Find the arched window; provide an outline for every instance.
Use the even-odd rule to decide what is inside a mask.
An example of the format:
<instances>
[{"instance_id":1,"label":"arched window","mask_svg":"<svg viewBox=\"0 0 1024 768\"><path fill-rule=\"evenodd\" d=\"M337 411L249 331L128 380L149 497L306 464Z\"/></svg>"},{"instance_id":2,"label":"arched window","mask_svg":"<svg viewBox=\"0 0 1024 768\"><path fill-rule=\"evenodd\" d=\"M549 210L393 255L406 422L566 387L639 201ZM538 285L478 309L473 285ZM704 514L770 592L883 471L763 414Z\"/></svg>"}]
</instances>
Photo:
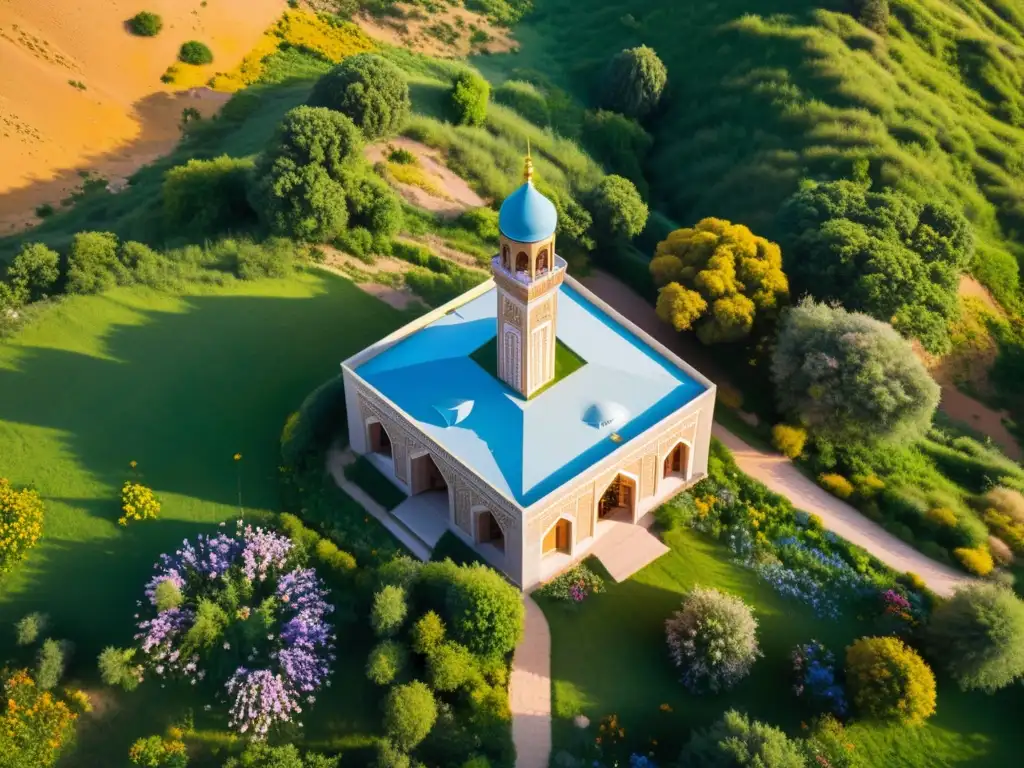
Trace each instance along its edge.
<instances>
[{"instance_id":1,"label":"arched window","mask_svg":"<svg viewBox=\"0 0 1024 768\"><path fill-rule=\"evenodd\" d=\"M502 266L507 270L511 270L510 257L510 253L509 249L507 245L502 246Z\"/></svg>"},{"instance_id":2,"label":"arched window","mask_svg":"<svg viewBox=\"0 0 1024 768\"><path fill-rule=\"evenodd\" d=\"M525 272L529 270L529 260L525 251L517 252L515 270L518 272Z\"/></svg>"},{"instance_id":3,"label":"arched window","mask_svg":"<svg viewBox=\"0 0 1024 768\"><path fill-rule=\"evenodd\" d=\"M548 251L546 248L541 250L537 257L536 268L536 274L539 275L543 274L549 270L549 262Z\"/></svg>"}]
</instances>

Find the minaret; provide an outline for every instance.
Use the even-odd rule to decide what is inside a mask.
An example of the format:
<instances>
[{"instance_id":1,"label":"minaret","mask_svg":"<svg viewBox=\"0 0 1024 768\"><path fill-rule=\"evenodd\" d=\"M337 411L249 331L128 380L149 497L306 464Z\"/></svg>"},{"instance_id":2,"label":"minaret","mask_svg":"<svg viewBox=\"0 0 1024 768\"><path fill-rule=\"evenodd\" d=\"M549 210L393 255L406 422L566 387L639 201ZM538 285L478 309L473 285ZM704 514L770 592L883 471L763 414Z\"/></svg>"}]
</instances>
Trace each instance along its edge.
<instances>
[{"instance_id":1,"label":"minaret","mask_svg":"<svg viewBox=\"0 0 1024 768\"><path fill-rule=\"evenodd\" d=\"M524 183L504 201L499 212L500 251L492 260L492 272L497 288L497 333L499 378L525 397L529 397L554 379L558 290L565 276L566 262L555 254L555 234L557 214L554 204L533 187L533 160L528 153L525 162Z\"/></svg>"}]
</instances>

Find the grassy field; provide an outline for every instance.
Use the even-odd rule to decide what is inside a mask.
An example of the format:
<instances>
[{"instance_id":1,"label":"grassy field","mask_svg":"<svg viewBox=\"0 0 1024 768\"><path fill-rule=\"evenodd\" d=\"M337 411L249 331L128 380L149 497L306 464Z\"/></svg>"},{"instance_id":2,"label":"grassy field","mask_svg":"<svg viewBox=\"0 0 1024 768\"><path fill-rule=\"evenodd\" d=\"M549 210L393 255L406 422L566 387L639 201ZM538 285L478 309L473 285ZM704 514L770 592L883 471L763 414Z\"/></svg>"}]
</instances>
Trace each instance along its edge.
<instances>
[{"instance_id":1,"label":"grassy field","mask_svg":"<svg viewBox=\"0 0 1024 768\"><path fill-rule=\"evenodd\" d=\"M96 653L106 645L131 642L134 607L156 556L182 540L239 516L239 487L244 515L278 509L278 440L284 420L310 390L336 372L341 360L399 326L404 316L337 276L311 271L286 280L245 283L181 297L142 289L118 289L104 295L69 299L44 311L37 322L0 346L0 474L19 484L35 484L47 501L45 537L26 563L0 585L0 651L5 659L14 654L11 624L28 610L44 610L52 616L54 636L72 639L76 646L72 675L92 684ZM193 706L198 725L215 729L224 725L202 721L201 701L150 683L128 697L119 697L95 727L86 729L69 766L120 765L133 738L161 729L187 706ZM364 743L377 718L363 674L364 639L346 632L350 644L342 649L334 683L308 724L307 740L336 746ZM159 520L118 527L119 489L135 460L143 483L152 486L164 504Z\"/></svg>"},{"instance_id":2,"label":"grassy field","mask_svg":"<svg viewBox=\"0 0 1024 768\"><path fill-rule=\"evenodd\" d=\"M554 731L555 750L570 748L582 738L590 738L572 724L572 718L582 711L594 724L604 715L616 714L636 749L655 749L662 761L676 757L691 728L707 725L732 706L798 735L809 714L801 711L790 691L790 651L795 644L818 638L841 657L845 646L870 629L853 616L837 622L819 620L806 607L784 600L747 571L729 562L727 550L689 531L679 530L666 534L671 551L621 585L607 580L607 590L575 610L550 601L540 601L551 627ZM938 713L922 728L885 728L856 724L848 732L867 765L910 768L963 765L1002 766L1014 764L1020 690L1009 689L997 695L964 694L947 680L939 679ZM758 635L764 655L748 678L726 694L698 696L687 694L670 662L664 636L664 621L679 605L682 595L696 584L712 586L738 595L754 607L759 623ZM660 710L667 703L672 712Z\"/></svg>"}]
</instances>

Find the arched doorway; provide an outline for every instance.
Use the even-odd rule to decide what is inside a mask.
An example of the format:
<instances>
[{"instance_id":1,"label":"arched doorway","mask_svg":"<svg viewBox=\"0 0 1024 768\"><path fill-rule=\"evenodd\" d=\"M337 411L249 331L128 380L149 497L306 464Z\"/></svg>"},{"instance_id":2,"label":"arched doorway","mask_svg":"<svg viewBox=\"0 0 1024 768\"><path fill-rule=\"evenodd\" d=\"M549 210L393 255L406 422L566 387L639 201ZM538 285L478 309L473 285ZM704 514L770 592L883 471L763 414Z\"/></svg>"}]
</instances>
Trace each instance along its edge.
<instances>
[{"instance_id":1,"label":"arched doorway","mask_svg":"<svg viewBox=\"0 0 1024 768\"><path fill-rule=\"evenodd\" d=\"M411 479L410 486L412 495L433 491L447 491L447 483L430 454L426 453L411 459Z\"/></svg>"},{"instance_id":2,"label":"arched doorway","mask_svg":"<svg viewBox=\"0 0 1024 768\"><path fill-rule=\"evenodd\" d=\"M527 272L529 269L529 260L525 251L519 251L516 257L515 270L518 272Z\"/></svg>"},{"instance_id":3,"label":"arched doorway","mask_svg":"<svg viewBox=\"0 0 1024 768\"><path fill-rule=\"evenodd\" d=\"M565 554L571 554L572 544L572 521L561 517L549 530L542 540L542 553L546 554L554 552L559 552Z\"/></svg>"},{"instance_id":4,"label":"arched doorway","mask_svg":"<svg viewBox=\"0 0 1024 768\"><path fill-rule=\"evenodd\" d=\"M380 422L376 421L369 424L369 438L370 450L373 452L389 458L393 458L392 446L391 439L386 430Z\"/></svg>"},{"instance_id":5,"label":"arched doorway","mask_svg":"<svg viewBox=\"0 0 1024 768\"><path fill-rule=\"evenodd\" d=\"M598 505L598 520L605 519L621 511L626 511L631 522L635 518L636 484L632 478L619 474L611 482L600 498Z\"/></svg>"},{"instance_id":6,"label":"arched doorway","mask_svg":"<svg viewBox=\"0 0 1024 768\"><path fill-rule=\"evenodd\" d=\"M505 553L505 537L504 532L494 515L490 511L485 509L477 513L476 528L476 539L478 543L491 545L499 551Z\"/></svg>"},{"instance_id":7,"label":"arched doorway","mask_svg":"<svg viewBox=\"0 0 1024 768\"><path fill-rule=\"evenodd\" d=\"M666 456L663 463L663 478L675 477L685 478L689 461L689 446L683 442L679 442Z\"/></svg>"}]
</instances>

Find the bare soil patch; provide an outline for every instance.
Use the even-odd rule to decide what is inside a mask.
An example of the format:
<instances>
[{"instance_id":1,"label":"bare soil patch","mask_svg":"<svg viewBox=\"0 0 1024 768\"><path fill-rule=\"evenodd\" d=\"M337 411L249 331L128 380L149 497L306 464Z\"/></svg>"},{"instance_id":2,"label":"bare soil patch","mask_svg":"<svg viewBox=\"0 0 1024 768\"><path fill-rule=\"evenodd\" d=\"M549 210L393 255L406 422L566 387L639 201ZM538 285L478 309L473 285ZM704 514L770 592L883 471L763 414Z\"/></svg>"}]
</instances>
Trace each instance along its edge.
<instances>
[{"instance_id":1,"label":"bare soil patch","mask_svg":"<svg viewBox=\"0 0 1024 768\"><path fill-rule=\"evenodd\" d=\"M399 181L389 177L389 181L408 202L427 211L449 218L454 218L467 209L483 206L487 204L466 182L447 167L440 152L419 142L403 137L399 138L366 146L365 154L370 163L387 163L388 155L392 149L402 149L411 153L416 159L418 169L431 189Z\"/></svg>"},{"instance_id":2,"label":"bare soil patch","mask_svg":"<svg viewBox=\"0 0 1024 768\"><path fill-rule=\"evenodd\" d=\"M475 256L453 248L445 243L442 238L434 234L427 234L419 237L401 236L395 238L402 242L425 247L439 257L455 263L470 270L485 271Z\"/></svg>"},{"instance_id":3,"label":"bare soil patch","mask_svg":"<svg viewBox=\"0 0 1024 768\"><path fill-rule=\"evenodd\" d=\"M400 15L375 17L363 12L353 19L369 36L389 44L406 47L428 55L453 58L482 53L501 53L515 50L517 47L508 30L492 25L486 17L464 8L447 8L439 13L429 13L411 4L400 3L395 6Z\"/></svg>"},{"instance_id":4,"label":"bare soil patch","mask_svg":"<svg viewBox=\"0 0 1024 768\"><path fill-rule=\"evenodd\" d=\"M376 259L373 264L369 264L330 246L320 246L326 257L321 267L350 279L362 290L399 310L404 310L416 305L425 306L421 299L405 285L402 275L411 269L412 264L388 257Z\"/></svg>"},{"instance_id":5,"label":"bare soil patch","mask_svg":"<svg viewBox=\"0 0 1024 768\"><path fill-rule=\"evenodd\" d=\"M157 37L143 38L129 34L124 21L141 9L136 3L120 0L86 3L69 0L0 3L0 234L35 223L34 210L45 202L55 206L81 182L77 172L84 169L111 180L124 179L140 167L171 150L179 140L182 109L193 107L206 117L216 111L223 101L200 89L179 94L160 81L161 73L175 60L180 44L193 38L208 43L216 58L210 72L231 69L252 47L264 31L287 6L284 0L149 0L145 8L161 15L165 26Z\"/></svg>"}]
</instances>

